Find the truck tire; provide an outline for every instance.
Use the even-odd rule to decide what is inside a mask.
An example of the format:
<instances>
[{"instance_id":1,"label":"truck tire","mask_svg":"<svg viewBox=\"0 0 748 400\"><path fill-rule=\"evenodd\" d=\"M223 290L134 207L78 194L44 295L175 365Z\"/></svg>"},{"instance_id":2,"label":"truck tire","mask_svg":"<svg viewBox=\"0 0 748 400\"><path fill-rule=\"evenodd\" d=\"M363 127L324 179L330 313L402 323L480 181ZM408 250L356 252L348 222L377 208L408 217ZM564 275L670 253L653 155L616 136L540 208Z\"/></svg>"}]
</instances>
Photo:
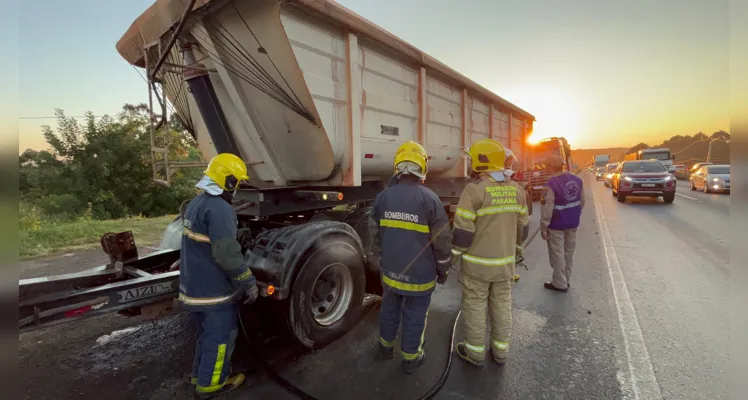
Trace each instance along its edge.
<instances>
[{"instance_id":1,"label":"truck tire","mask_svg":"<svg viewBox=\"0 0 748 400\"><path fill-rule=\"evenodd\" d=\"M287 322L291 333L301 344L309 348L318 348L326 345L342 336L352 329L359 320L362 311L365 283L365 274L363 258L360 249L357 244L342 236L331 235L323 238L321 244L312 248L300 268L292 287L288 305L288 315Z\"/></svg>"},{"instance_id":2,"label":"truck tire","mask_svg":"<svg viewBox=\"0 0 748 400\"><path fill-rule=\"evenodd\" d=\"M616 195L618 203L619 202L624 203L626 199L626 196L620 193L620 190Z\"/></svg>"},{"instance_id":3,"label":"truck tire","mask_svg":"<svg viewBox=\"0 0 748 400\"><path fill-rule=\"evenodd\" d=\"M673 202L675 198L675 194L669 194L663 196L663 199L665 203L671 203Z\"/></svg>"}]
</instances>

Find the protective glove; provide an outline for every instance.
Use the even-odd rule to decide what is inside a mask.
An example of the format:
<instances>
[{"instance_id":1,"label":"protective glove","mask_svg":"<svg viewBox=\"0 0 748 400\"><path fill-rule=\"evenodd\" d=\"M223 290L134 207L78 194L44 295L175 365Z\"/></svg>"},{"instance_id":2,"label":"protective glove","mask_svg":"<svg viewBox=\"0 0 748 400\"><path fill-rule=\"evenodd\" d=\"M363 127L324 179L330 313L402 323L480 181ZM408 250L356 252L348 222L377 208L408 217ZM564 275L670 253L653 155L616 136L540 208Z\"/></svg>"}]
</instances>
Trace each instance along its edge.
<instances>
[{"instance_id":1,"label":"protective glove","mask_svg":"<svg viewBox=\"0 0 748 400\"><path fill-rule=\"evenodd\" d=\"M448 271L444 271L446 272L437 272L438 277L437 278L437 283L441 284L439 285L443 285L447 282L448 276Z\"/></svg>"},{"instance_id":2,"label":"protective glove","mask_svg":"<svg viewBox=\"0 0 748 400\"><path fill-rule=\"evenodd\" d=\"M253 283L245 289L245 299L243 303L244 304L251 304L255 302L259 295L259 291L257 285Z\"/></svg>"}]
</instances>

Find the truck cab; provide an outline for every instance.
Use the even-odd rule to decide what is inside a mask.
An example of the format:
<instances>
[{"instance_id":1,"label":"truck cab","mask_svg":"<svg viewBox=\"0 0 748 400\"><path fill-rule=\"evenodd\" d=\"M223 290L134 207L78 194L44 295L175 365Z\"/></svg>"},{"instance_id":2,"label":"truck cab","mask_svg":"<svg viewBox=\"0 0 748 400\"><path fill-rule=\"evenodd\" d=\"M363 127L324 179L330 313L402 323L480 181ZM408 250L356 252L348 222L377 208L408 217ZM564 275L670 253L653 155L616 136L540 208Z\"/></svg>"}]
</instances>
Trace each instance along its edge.
<instances>
[{"instance_id":1,"label":"truck cab","mask_svg":"<svg viewBox=\"0 0 748 400\"><path fill-rule=\"evenodd\" d=\"M538 200L542 189L552 174L543 163L545 160L554 155L559 156L564 160L564 170L568 171L572 171L572 163L570 146L565 138L561 137L553 137L544 139L529 147L529 152L531 163L531 169L518 172L517 179L526 182L531 194L533 201Z\"/></svg>"}]
</instances>

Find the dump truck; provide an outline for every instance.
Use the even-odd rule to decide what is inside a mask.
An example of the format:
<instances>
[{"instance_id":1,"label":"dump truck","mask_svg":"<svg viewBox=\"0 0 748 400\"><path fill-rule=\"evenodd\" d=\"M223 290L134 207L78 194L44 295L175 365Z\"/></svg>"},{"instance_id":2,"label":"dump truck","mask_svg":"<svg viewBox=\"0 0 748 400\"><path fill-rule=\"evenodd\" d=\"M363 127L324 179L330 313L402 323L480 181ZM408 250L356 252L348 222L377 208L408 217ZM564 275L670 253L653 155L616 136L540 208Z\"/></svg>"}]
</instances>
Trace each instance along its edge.
<instances>
[{"instance_id":1,"label":"dump truck","mask_svg":"<svg viewBox=\"0 0 748 400\"><path fill-rule=\"evenodd\" d=\"M672 160L675 160L675 156L671 154L670 148L647 148L625 155L623 160L645 160L656 159L662 163L670 173L675 173L675 166Z\"/></svg>"},{"instance_id":2,"label":"dump truck","mask_svg":"<svg viewBox=\"0 0 748 400\"><path fill-rule=\"evenodd\" d=\"M529 160L528 164L529 168L522 170L517 173L517 180L527 182L527 188L533 201L539 200L541 195L543 186L546 184L552 174L544 163L550 156L560 156L564 161L564 170L569 171L573 171L573 163L571 155L571 150L567 140L563 137L549 137L541 140L529 147L528 156Z\"/></svg>"},{"instance_id":3,"label":"dump truck","mask_svg":"<svg viewBox=\"0 0 748 400\"><path fill-rule=\"evenodd\" d=\"M238 189L233 199L239 222L239 241L262 292L257 307L273 307L275 315L284 320L294 338L307 347L320 347L348 332L360 318L364 293L381 294L378 254L372 253L367 227L371 204L393 173L392 159L400 144L412 140L424 145L429 155L426 185L438 194L450 216L470 175L463 149L474 140L493 137L512 149L522 164L526 162L526 141L535 117L332 0L249 0L245 1L158 0L131 24L115 47L126 62L144 71L154 121L151 127L153 179L166 186L179 168L203 168L204 162L182 162L168 159L168 118L177 118L196 142L205 160L219 153L235 153L247 163L251 180ZM106 233L100 241L110 259L108 264L79 273L19 281L19 331L26 331L114 311L147 319L158 318L173 309L178 287L182 223L179 217L166 228L158 251L141 256L131 232Z\"/></svg>"}]
</instances>

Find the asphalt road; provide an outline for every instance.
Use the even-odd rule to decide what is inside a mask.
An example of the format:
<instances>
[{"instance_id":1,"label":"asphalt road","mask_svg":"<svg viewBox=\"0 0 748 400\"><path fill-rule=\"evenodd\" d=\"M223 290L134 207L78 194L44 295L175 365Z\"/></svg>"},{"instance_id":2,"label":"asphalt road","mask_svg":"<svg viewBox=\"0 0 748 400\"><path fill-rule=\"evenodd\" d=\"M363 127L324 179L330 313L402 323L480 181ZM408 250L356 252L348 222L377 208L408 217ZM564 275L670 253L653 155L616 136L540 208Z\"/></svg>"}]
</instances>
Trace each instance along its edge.
<instances>
[{"instance_id":1,"label":"asphalt road","mask_svg":"<svg viewBox=\"0 0 748 400\"><path fill-rule=\"evenodd\" d=\"M670 205L648 199L633 199L621 205L589 173L584 173L587 203L579 230L572 289L567 294L547 291L541 285L551 274L544 240L538 235L526 251L529 271L519 270L522 279L513 286L514 328L509 363L502 368L489 362L482 370L465 364L455 356L448 380L436 399L726 399L728 350L728 245L729 195L693 193L679 183L677 200ZM144 326L120 340L97 346L96 338L134 323L115 314L25 334L19 337L21 389L26 398L75 399L160 399L191 398L190 388L185 379L191 365L195 335L186 315L180 314ZM342 339L315 353L306 352L282 338L255 337L252 319L246 321L258 350L280 375L319 399L417 399L440 378L449 354L449 338L459 306L460 292L454 276L434 293L426 337L427 362L410 377L401 373L399 357L383 363L371 359L377 342L377 300L371 298L360 325ZM240 339L233 368L250 370L249 384L225 399L260 398L291 399L296 398L258 371L251 348ZM531 223L534 231L539 216L537 207ZM458 321L457 340L463 335ZM50 271L56 262L48 262Z\"/></svg>"}]
</instances>

